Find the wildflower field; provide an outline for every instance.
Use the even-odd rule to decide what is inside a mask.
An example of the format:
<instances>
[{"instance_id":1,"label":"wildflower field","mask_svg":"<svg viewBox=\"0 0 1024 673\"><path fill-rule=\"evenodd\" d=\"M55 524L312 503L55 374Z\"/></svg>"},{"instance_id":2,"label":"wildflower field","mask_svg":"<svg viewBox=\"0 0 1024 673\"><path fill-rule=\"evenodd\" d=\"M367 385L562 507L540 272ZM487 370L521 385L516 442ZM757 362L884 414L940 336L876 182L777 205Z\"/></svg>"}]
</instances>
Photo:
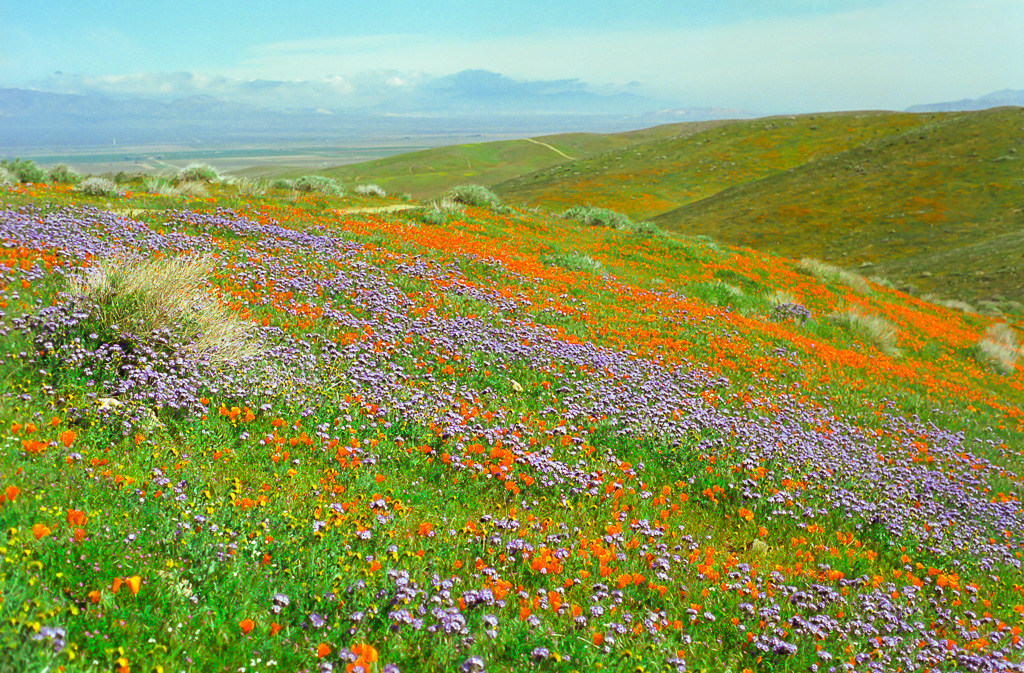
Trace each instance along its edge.
<instances>
[{"instance_id":1,"label":"wildflower field","mask_svg":"<svg viewBox=\"0 0 1024 673\"><path fill-rule=\"evenodd\" d=\"M252 196L215 184L205 196L144 194L84 195L66 186L17 185L0 189L0 671L701 671L1024 671L1022 372L1014 325L934 305L826 267L653 230L617 230L499 205L356 212L360 198L272 190Z\"/></svg>"}]
</instances>

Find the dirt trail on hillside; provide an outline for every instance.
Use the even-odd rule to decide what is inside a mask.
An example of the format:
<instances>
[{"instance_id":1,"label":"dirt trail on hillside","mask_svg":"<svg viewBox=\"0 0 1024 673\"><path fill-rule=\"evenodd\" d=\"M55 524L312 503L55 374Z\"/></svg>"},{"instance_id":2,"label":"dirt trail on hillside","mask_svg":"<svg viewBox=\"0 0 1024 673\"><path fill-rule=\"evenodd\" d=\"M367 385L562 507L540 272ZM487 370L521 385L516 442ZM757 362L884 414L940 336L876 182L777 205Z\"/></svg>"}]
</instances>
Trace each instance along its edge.
<instances>
[{"instance_id":1,"label":"dirt trail on hillside","mask_svg":"<svg viewBox=\"0 0 1024 673\"><path fill-rule=\"evenodd\" d=\"M575 160L575 158L568 155L556 148L549 144L530 138L526 138L527 141L547 148L566 158L570 160Z\"/></svg>"}]
</instances>

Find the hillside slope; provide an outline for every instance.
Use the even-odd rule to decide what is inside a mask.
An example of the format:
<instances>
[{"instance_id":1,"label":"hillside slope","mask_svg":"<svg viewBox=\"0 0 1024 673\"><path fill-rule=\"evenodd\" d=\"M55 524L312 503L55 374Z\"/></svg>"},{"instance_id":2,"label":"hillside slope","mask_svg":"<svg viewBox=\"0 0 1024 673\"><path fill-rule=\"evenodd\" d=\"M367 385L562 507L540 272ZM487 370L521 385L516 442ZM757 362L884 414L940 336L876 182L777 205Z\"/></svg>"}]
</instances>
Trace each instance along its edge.
<instances>
[{"instance_id":1,"label":"hillside slope","mask_svg":"<svg viewBox=\"0 0 1024 673\"><path fill-rule=\"evenodd\" d=\"M504 181L521 174L568 161L574 158L583 157L636 142L634 134L608 134L574 133L539 137L535 139L513 140L451 146L404 154L383 159L325 170L321 173L349 183L375 183L392 192L406 192L419 199L435 197L450 187L465 183L489 185Z\"/></svg>"},{"instance_id":2,"label":"hillside slope","mask_svg":"<svg viewBox=\"0 0 1024 673\"><path fill-rule=\"evenodd\" d=\"M585 227L538 212L508 207L358 212L359 199L289 193L243 194L239 185L212 184L202 197L133 192L89 197L63 186L0 187L0 528L3 532L0 615L0 670L162 670L479 671L793 670L1024 670L1024 599L1020 579L1024 540L1024 373L1015 325L946 308L821 267L694 238Z\"/></svg>"},{"instance_id":3,"label":"hillside slope","mask_svg":"<svg viewBox=\"0 0 1024 673\"><path fill-rule=\"evenodd\" d=\"M515 178L495 186L495 190L509 201L554 209L586 204L618 210L635 219L649 218L682 205L710 197L731 187L774 175L883 137L934 122L931 116L878 112L824 114L736 121L709 128L687 128L674 136L646 139L636 144Z\"/></svg>"},{"instance_id":4,"label":"hillside slope","mask_svg":"<svg viewBox=\"0 0 1024 673\"><path fill-rule=\"evenodd\" d=\"M1024 300L1024 263L1019 254L1000 260L1000 246L989 246L994 257L978 246L989 239L1010 234L1024 226L1024 108L1002 108L987 111L922 117L928 123L857 144L847 150L802 163L792 169L726 189L709 198L658 215L652 220L665 228L708 235L735 245L746 245L791 256L816 256L845 266L874 263L887 274L948 296L951 289L965 298L985 298L992 293ZM963 277L980 273L972 283Z\"/></svg>"}]
</instances>

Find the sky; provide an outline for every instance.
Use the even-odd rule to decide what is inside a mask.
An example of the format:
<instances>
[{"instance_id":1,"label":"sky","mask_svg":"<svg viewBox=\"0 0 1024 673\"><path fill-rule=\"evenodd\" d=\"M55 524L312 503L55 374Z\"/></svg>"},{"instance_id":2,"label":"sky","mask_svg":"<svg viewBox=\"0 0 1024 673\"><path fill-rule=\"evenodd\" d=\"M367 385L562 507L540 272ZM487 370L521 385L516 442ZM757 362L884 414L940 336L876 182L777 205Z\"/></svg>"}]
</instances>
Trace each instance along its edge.
<instances>
[{"instance_id":1,"label":"sky","mask_svg":"<svg viewBox=\"0 0 1024 673\"><path fill-rule=\"evenodd\" d=\"M203 93L249 103L331 107L356 106L469 69L488 70L518 82L568 81L595 94L629 93L664 105L729 108L764 114L859 109L903 109L911 105L978 97L1000 89L1024 89L1024 2L1020 0L661 0L501 0L489 3L463 0L388 0L354 3L343 0L209 0L148 3L138 0L25 2L21 0L0 0L0 86L64 92L176 97Z\"/></svg>"}]
</instances>

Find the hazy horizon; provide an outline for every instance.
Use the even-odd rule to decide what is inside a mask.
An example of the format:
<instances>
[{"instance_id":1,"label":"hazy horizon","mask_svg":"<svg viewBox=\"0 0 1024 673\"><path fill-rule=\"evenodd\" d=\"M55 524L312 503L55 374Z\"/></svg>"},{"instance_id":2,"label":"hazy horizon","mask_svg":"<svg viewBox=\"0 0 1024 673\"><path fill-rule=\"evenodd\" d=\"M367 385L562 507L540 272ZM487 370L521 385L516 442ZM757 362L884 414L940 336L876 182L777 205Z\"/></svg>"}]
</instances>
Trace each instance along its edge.
<instances>
[{"instance_id":1,"label":"hazy horizon","mask_svg":"<svg viewBox=\"0 0 1024 673\"><path fill-rule=\"evenodd\" d=\"M951 1L861 0L850 2L777 0L752 7L738 0L684 7L654 0L632 3L628 9L615 2L519 3L514 7L476 6L457 0L428 5L394 1L350 8L313 0L292 3L286 11L270 2L139 4L118 0L94 6L53 1L24 12L23 4L0 0L0 37L7 47L0 56L0 87L55 92L170 99L198 95L259 106L345 109L418 109L448 95L455 111L496 87L548 98L615 101L625 108L697 107L724 108L766 114L865 109L904 109L912 105L976 97L1002 89L1024 88L1024 4L1016 0ZM464 82L452 93L453 76L468 70L487 71L501 77Z\"/></svg>"}]
</instances>

